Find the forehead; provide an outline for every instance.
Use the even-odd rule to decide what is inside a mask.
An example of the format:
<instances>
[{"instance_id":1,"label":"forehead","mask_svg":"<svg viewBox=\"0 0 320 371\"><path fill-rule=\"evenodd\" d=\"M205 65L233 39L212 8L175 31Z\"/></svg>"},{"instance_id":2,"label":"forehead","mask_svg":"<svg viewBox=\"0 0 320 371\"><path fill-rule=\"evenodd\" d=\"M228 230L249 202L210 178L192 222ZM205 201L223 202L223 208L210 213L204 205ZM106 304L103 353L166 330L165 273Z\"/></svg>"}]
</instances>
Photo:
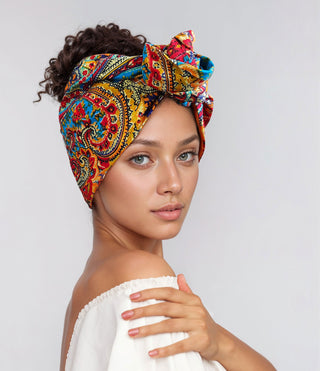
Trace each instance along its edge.
<instances>
[{"instance_id":1,"label":"forehead","mask_svg":"<svg viewBox=\"0 0 320 371\"><path fill-rule=\"evenodd\" d=\"M193 114L191 108L182 106L181 104L176 103L173 99L165 98L155 109L149 117L137 138L145 138L162 140L169 139L174 139L178 141L192 135L198 134L197 125Z\"/></svg>"}]
</instances>

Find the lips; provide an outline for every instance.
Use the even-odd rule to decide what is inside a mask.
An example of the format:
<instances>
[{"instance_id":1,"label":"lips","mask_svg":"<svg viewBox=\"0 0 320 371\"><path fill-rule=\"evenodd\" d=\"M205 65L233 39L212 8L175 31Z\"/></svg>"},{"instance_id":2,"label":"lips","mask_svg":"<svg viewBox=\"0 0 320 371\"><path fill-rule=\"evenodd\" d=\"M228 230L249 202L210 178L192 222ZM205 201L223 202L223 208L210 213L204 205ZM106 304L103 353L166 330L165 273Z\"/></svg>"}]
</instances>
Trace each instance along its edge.
<instances>
[{"instance_id":1,"label":"lips","mask_svg":"<svg viewBox=\"0 0 320 371\"><path fill-rule=\"evenodd\" d=\"M164 206L161 208L155 210L151 210L154 212L171 211L178 210L183 208L183 205L179 203L175 203L177 204L168 204Z\"/></svg>"},{"instance_id":2,"label":"lips","mask_svg":"<svg viewBox=\"0 0 320 371\"><path fill-rule=\"evenodd\" d=\"M152 210L153 213L156 217L161 219L165 221L174 221L179 219L181 215L184 205L177 203L175 204L168 204L156 210Z\"/></svg>"}]
</instances>

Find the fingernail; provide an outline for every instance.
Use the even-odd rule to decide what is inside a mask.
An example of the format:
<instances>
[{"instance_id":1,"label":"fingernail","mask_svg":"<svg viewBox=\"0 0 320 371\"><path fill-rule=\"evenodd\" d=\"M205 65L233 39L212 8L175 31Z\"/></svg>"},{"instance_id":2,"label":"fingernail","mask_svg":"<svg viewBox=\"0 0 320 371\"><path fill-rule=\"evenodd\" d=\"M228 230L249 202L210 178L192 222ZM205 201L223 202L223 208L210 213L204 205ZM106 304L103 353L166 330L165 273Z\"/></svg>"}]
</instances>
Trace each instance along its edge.
<instances>
[{"instance_id":1,"label":"fingernail","mask_svg":"<svg viewBox=\"0 0 320 371\"><path fill-rule=\"evenodd\" d=\"M124 312L121 314L123 319L127 319L133 316L134 312L131 310L129 311Z\"/></svg>"},{"instance_id":2,"label":"fingernail","mask_svg":"<svg viewBox=\"0 0 320 371\"><path fill-rule=\"evenodd\" d=\"M136 292L138 293L134 293L130 295L130 299L133 300L138 299L140 296L141 298L141 296L140 292Z\"/></svg>"},{"instance_id":3,"label":"fingernail","mask_svg":"<svg viewBox=\"0 0 320 371\"><path fill-rule=\"evenodd\" d=\"M150 356L154 356L158 354L158 350L151 350L153 351L149 351L148 353Z\"/></svg>"},{"instance_id":4,"label":"fingernail","mask_svg":"<svg viewBox=\"0 0 320 371\"><path fill-rule=\"evenodd\" d=\"M137 328L133 328L135 329L130 329L128 332L128 333L130 336L134 336L138 334L139 333L139 329Z\"/></svg>"}]
</instances>

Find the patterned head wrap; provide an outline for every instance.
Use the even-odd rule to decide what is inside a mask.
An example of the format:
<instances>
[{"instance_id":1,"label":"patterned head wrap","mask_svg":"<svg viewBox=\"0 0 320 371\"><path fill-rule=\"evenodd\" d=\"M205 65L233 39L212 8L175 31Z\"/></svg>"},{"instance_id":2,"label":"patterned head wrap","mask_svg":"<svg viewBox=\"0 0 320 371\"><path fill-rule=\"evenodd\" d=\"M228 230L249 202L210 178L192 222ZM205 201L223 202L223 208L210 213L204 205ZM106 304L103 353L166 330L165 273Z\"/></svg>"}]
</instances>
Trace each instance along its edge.
<instances>
[{"instance_id":1,"label":"patterned head wrap","mask_svg":"<svg viewBox=\"0 0 320 371\"><path fill-rule=\"evenodd\" d=\"M210 119L213 108L213 99L207 92L207 81L213 73L214 65L209 58L194 53L193 48L194 35L192 31L186 31L175 36L168 45L154 45L146 42L142 55L136 56L127 56L115 54L103 54L93 55L83 59L74 69L66 86L59 112L60 130L63 137L74 176L87 204L91 209L94 194L103 180L108 170L137 136L152 112L165 96L171 97L180 104L191 108L195 118L200 138L199 161L202 156L205 146L204 129Z\"/></svg>"}]
</instances>

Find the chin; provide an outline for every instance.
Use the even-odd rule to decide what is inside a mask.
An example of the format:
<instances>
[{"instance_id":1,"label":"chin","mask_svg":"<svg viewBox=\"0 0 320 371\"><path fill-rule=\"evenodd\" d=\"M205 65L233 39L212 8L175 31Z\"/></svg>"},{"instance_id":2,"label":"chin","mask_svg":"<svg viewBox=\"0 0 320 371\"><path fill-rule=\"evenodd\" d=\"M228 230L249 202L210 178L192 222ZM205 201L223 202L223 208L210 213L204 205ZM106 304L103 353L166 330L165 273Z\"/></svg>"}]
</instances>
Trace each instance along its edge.
<instances>
[{"instance_id":1,"label":"chin","mask_svg":"<svg viewBox=\"0 0 320 371\"><path fill-rule=\"evenodd\" d=\"M177 236L179 232L179 230L177 233L171 234L166 236L161 239L163 240L168 240L173 238Z\"/></svg>"},{"instance_id":2,"label":"chin","mask_svg":"<svg viewBox=\"0 0 320 371\"><path fill-rule=\"evenodd\" d=\"M166 240L174 238L176 236L177 236L181 229L182 225L178 224L180 225L171 225L167 226L167 228L160 230L155 234L154 238L160 240Z\"/></svg>"}]
</instances>

